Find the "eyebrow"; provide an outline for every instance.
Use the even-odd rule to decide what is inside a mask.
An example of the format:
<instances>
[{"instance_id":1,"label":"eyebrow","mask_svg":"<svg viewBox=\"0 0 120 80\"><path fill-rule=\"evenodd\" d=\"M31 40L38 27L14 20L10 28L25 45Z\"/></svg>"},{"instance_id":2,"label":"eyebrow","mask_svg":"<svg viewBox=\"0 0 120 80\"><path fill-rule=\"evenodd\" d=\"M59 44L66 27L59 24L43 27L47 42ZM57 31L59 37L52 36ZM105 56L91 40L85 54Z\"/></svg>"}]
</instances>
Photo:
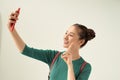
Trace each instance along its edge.
<instances>
[{"instance_id":1,"label":"eyebrow","mask_svg":"<svg viewBox=\"0 0 120 80\"><path fill-rule=\"evenodd\" d=\"M70 32L71 34L75 34L76 33Z\"/></svg>"},{"instance_id":2,"label":"eyebrow","mask_svg":"<svg viewBox=\"0 0 120 80\"><path fill-rule=\"evenodd\" d=\"M70 34L76 34L74 32L70 32ZM67 30L66 32L68 32Z\"/></svg>"}]
</instances>

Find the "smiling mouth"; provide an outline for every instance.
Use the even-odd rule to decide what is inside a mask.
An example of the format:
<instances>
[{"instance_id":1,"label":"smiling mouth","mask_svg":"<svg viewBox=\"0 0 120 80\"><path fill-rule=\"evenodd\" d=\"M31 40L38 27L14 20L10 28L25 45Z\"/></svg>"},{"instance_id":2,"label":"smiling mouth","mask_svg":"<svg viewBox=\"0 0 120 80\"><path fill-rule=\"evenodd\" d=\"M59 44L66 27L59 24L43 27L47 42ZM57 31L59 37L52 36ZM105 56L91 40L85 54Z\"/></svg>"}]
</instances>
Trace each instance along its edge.
<instances>
[{"instance_id":1,"label":"smiling mouth","mask_svg":"<svg viewBox=\"0 0 120 80\"><path fill-rule=\"evenodd\" d=\"M68 41L64 41L64 44L68 44L69 42Z\"/></svg>"}]
</instances>

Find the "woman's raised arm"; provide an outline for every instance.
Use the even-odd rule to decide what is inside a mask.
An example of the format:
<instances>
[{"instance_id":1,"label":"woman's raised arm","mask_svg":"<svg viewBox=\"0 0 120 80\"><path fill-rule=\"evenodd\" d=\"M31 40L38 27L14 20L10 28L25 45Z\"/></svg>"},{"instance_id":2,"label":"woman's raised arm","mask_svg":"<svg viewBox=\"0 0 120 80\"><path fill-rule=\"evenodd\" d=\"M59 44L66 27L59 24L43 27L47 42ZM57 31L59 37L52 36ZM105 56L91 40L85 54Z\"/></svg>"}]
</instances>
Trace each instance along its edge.
<instances>
[{"instance_id":1,"label":"woman's raised arm","mask_svg":"<svg viewBox=\"0 0 120 80\"><path fill-rule=\"evenodd\" d=\"M25 46L25 43L21 38L15 29L16 28L12 28L14 27L13 24L15 24L17 22L19 13L18 14L18 10L14 11L16 12L10 14L10 17L8 23L8 28L10 32L10 34L11 34L16 45L19 51L22 52Z\"/></svg>"}]
</instances>

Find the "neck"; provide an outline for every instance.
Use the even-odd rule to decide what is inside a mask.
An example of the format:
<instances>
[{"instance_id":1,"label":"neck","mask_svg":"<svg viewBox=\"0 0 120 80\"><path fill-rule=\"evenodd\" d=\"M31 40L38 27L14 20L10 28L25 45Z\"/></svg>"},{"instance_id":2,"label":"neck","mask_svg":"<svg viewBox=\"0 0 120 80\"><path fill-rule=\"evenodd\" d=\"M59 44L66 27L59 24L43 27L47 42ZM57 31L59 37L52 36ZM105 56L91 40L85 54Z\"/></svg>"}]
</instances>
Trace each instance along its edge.
<instances>
[{"instance_id":1,"label":"neck","mask_svg":"<svg viewBox=\"0 0 120 80\"><path fill-rule=\"evenodd\" d=\"M73 53L72 56L72 60L76 60L80 58L79 51L77 53Z\"/></svg>"}]
</instances>

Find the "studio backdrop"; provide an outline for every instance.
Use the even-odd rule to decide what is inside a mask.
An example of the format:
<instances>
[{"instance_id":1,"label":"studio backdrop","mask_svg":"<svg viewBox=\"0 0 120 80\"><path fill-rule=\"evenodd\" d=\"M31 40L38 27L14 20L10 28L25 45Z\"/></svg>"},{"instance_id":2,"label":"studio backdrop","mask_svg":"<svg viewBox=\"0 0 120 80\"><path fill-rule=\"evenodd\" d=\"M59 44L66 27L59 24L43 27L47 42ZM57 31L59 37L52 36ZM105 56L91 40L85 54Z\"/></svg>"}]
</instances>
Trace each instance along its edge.
<instances>
[{"instance_id":1,"label":"studio backdrop","mask_svg":"<svg viewBox=\"0 0 120 80\"><path fill-rule=\"evenodd\" d=\"M0 0L0 80L47 80L47 78L49 70L48 66L44 63L34 59L25 56L20 53L16 47L14 42L8 30L7 23L8 23L9 15L14 11L19 8L21 8L21 12L19 16L19 20L17 22L15 27L21 37L25 42L25 43L31 47L33 47L39 49L49 49L58 50L62 51L66 49L63 48L63 37L66 31L72 24L77 23L82 24L86 26L95 30L96 34L96 38L91 41L84 47L80 49L80 55L87 61L92 65L92 71L89 80L120 80L119 73L120 75L120 62L119 64L120 58L120 35L119 37L120 31L120 1L118 0Z\"/></svg>"}]
</instances>

